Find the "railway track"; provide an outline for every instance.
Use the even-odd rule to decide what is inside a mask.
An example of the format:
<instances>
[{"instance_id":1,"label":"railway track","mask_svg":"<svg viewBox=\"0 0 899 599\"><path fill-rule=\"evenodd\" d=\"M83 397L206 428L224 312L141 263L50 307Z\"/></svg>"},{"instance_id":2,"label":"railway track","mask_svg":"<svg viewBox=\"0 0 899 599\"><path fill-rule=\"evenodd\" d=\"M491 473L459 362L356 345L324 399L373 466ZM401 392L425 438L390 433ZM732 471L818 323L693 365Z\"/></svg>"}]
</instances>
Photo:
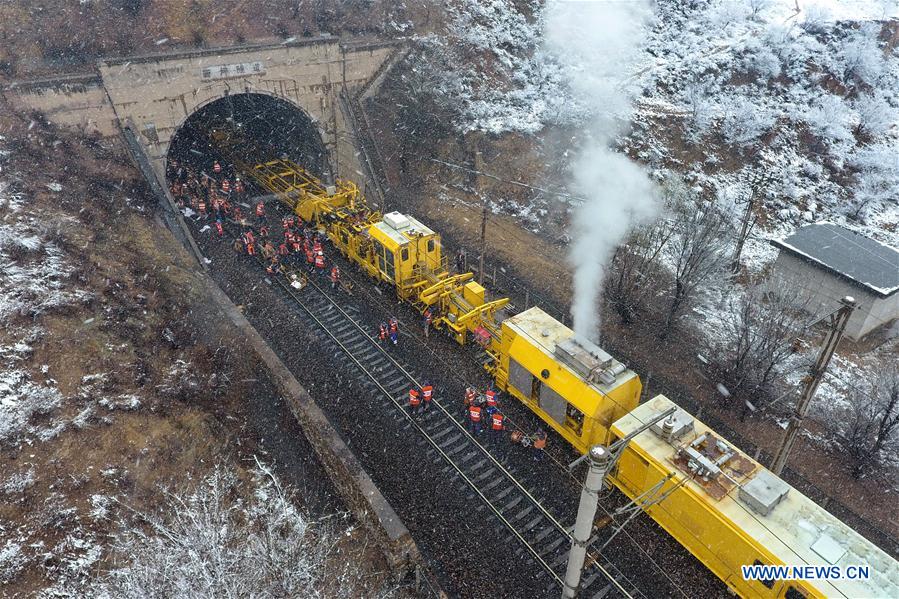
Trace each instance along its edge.
<instances>
[{"instance_id":1,"label":"railway track","mask_svg":"<svg viewBox=\"0 0 899 599\"><path fill-rule=\"evenodd\" d=\"M370 334L353 306L343 304L315 282L313 274L304 290L295 290L281 277L270 277L293 301L300 310L299 316L320 330L330 340L335 357L343 356L348 365L363 375L371 397L393 411L392 417L406 430L419 434L429 446L426 452L429 458L445 462L442 473L461 480L481 503L476 510L491 514L508 540L515 543L514 554L536 570L538 578L545 581L548 593L560 591L571 541L569 529L520 483L513 474L490 453L445 406L435 399L429 411L413 416L406 407L409 387L421 385L421 379L396 359ZM581 597L645 597L614 564L597 555L591 555L582 578Z\"/></svg>"}]
</instances>

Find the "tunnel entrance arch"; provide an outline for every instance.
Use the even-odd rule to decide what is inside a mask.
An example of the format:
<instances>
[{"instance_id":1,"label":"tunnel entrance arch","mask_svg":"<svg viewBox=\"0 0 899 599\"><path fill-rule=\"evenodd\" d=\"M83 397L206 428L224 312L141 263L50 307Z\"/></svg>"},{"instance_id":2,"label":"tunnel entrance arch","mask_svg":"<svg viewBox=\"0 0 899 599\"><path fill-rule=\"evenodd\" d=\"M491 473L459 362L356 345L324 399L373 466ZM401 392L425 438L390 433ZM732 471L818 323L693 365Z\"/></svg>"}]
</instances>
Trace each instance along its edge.
<instances>
[{"instance_id":1,"label":"tunnel entrance arch","mask_svg":"<svg viewBox=\"0 0 899 599\"><path fill-rule=\"evenodd\" d=\"M323 180L331 179L332 168L329 154L325 144L323 134L315 120L301 107L281 97L255 91L243 93L229 94L202 105L183 121L173 136L166 155L166 173L170 183L174 172L171 166L176 160L179 165L187 165L199 173L210 171L217 160L230 171L233 162L238 161L251 165L279 158L288 158Z\"/></svg>"}]
</instances>

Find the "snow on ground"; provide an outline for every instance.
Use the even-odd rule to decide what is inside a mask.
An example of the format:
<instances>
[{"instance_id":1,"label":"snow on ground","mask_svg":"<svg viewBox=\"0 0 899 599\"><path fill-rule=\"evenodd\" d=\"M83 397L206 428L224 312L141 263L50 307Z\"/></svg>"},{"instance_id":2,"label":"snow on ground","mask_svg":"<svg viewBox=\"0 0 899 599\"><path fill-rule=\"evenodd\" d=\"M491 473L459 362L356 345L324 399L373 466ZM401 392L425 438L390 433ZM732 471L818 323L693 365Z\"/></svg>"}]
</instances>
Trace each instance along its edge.
<instances>
[{"instance_id":1,"label":"snow on ground","mask_svg":"<svg viewBox=\"0 0 899 599\"><path fill-rule=\"evenodd\" d=\"M783 237L805 223L825 219L846 225L882 241L895 243L899 212L895 191L899 183L899 53L884 46L879 19L899 18L899 3L892 0L758 0L743 2L715 0L687 4L677 0L656 2L656 21L647 28L644 60L636 72L629 74L628 84L643 87L634 118L637 127L621 144L641 148L640 158L651 165L672 165L715 197L741 186L760 173L769 176L762 193L767 218L756 232L758 238ZM460 0L453 4L451 25L443 38L431 37L426 40L452 67L440 81L439 91L458 112L457 126L463 131L475 129L497 134L509 131L536 133L551 126L577 124L591 109L578 103L565 87L562 69L543 49L545 5L540 1ZM706 151L702 159L686 165L677 158L680 137ZM756 243L745 256L749 269L758 272L774 255ZM734 168L732 151L740 155L741 168Z\"/></svg>"},{"instance_id":2,"label":"snow on ground","mask_svg":"<svg viewBox=\"0 0 899 599\"><path fill-rule=\"evenodd\" d=\"M879 37L880 23L862 23L850 28L833 19L811 22L810 8L796 15L794 2L745 3L711 2L691 11L676 3L659 2L659 20L650 35L647 51L657 58L643 73L645 96L638 105L636 120L647 124L634 131L629 142L649 146L659 160L673 157L672 138L657 129L659 106L683 128L683 136L705 149L705 161L681 165L687 175L718 196L762 173L771 180L763 184L766 219L757 234L766 238L785 236L804 223L825 219L848 225L882 241L890 241L899 222L895 191L899 183L899 54L886 50ZM840 17L871 18L879 14L873 2L858 2L853 12L845 5ZM726 167L727 151L733 147L745 156L758 152L760 159L737 159L742 168ZM759 270L773 253L748 254L750 270ZM723 137L724 147L716 147L718 139ZM761 6L755 15L751 6ZM783 18L787 7L791 18Z\"/></svg>"},{"instance_id":3,"label":"snow on ground","mask_svg":"<svg viewBox=\"0 0 899 599\"><path fill-rule=\"evenodd\" d=\"M89 576L101 553L102 544L80 519L76 509L62 494L52 493L45 497L32 497L29 490L35 481L36 473L29 459L34 458L38 443L54 438L69 426L81 427L101 425L116 410L131 410L140 406L140 398L132 395L107 396L102 390L103 372L85 378L76 393L66 397L59 389L49 366L31 364L33 348L48 333L39 322L40 315L93 299L91 294L80 289L72 275L74 263L52 240L51 226L62 222L57 215L41 215L28 194L14 192L7 183L0 181L0 348L0 445L17 446L23 450L18 468L6 468L0 478L0 502L11 504L27 500L36 503L31 511L35 520L15 527L0 521L0 584L12 580L26 568L45 568L57 584L43 593L47 597L83 596L78 590ZM43 528L64 528L67 536L55 546L47 547L39 539ZM103 506L96 502L94 514ZM0 176L9 177L8 171L2 170Z\"/></svg>"},{"instance_id":4,"label":"snow on ground","mask_svg":"<svg viewBox=\"0 0 899 599\"><path fill-rule=\"evenodd\" d=\"M797 5L801 14L811 15L826 22L843 21L883 20L890 18L899 18L899 4L894 0L772 0L770 3L772 16L784 19L792 18L796 13Z\"/></svg>"}]
</instances>

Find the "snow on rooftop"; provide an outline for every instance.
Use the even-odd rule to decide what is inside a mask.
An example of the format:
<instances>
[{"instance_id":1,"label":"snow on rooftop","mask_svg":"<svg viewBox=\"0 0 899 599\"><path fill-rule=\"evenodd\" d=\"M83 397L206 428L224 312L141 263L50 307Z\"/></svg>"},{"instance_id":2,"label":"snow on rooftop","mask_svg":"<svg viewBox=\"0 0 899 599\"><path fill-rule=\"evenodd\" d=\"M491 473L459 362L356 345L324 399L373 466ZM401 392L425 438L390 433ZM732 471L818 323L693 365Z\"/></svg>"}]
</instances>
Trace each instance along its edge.
<instances>
[{"instance_id":1,"label":"snow on rooftop","mask_svg":"<svg viewBox=\"0 0 899 599\"><path fill-rule=\"evenodd\" d=\"M820 222L802 227L784 240L771 240L774 245L821 265L827 269L849 278L876 293L885 297L899 290L899 250L862 235L844 227L828 222Z\"/></svg>"}]
</instances>

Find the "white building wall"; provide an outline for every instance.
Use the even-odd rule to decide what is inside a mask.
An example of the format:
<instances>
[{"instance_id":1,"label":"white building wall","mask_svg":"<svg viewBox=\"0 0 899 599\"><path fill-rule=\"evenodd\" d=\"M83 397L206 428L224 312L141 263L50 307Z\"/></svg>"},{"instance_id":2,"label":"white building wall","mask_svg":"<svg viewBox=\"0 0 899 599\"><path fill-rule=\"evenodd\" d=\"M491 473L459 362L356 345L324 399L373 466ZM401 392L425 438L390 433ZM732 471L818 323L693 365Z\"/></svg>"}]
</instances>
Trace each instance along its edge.
<instances>
[{"instance_id":1,"label":"white building wall","mask_svg":"<svg viewBox=\"0 0 899 599\"><path fill-rule=\"evenodd\" d=\"M834 311L840 307L840 299L848 295L854 297L858 304L847 326L845 335L855 341L876 328L899 317L899 292L887 298L880 297L846 281L809 262L784 251L780 251L773 268L772 277L780 280L787 289L795 289L798 305L805 305L809 312L815 314L824 314Z\"/></svg>"}]
</instances>

